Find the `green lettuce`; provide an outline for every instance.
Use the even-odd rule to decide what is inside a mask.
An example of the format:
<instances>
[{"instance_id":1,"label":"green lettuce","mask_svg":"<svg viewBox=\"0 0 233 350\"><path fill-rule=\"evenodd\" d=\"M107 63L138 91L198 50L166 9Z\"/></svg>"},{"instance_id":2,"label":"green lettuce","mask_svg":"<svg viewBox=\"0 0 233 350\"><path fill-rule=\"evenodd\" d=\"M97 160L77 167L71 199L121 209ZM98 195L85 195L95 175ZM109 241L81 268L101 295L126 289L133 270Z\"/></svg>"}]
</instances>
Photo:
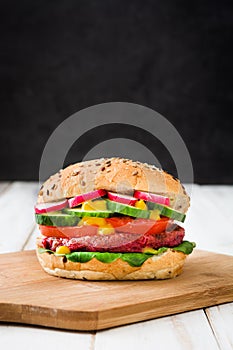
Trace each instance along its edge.
<instances>
[{"instance_id":1,"label":"green lettuce","mask_svg":"<svg viewBox=\"0 0 233 350\"><path fill-rule=\"evenodd\" d=\"M154 255L158 255L164 253L169 248L165 247L162 247L156 250L153 250L153 253L121 253L99 252L83 252L81 251L77 252L73 252L65 255L67 259L73 262L85 263L89 261L94 258L104 263L110 263L120 258L121 259L126 262L131 266L136 267L140 267L146 260ZM191 254L196 245L194 242L184 241L179 245L170 249L182 252L185 254ZM49 249L39 248L39 253L49 252L59 256L63 256L65 254L57 254Z\"/></svg>"},{"instance_id":2,"label":"green lettuce","mask_svg":"<svg viewBox=\"0 0 233 350\"><path fill-rule=\"evenodd\" d=\"M191 254L196 245L194 242L184 241L179 245L178 246L171 248L174 250L182 252L185 254Z\"/></svg>"}]
</instances>

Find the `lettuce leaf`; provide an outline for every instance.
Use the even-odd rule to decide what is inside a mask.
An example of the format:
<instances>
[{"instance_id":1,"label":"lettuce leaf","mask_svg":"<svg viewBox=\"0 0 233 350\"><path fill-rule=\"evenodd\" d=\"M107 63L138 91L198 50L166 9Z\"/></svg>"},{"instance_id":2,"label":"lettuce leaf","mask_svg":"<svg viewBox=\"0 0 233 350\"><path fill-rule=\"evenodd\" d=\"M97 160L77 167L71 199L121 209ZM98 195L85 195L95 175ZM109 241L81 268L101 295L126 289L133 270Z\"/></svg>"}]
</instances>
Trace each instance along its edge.
<instances>
[{"instance_id":1,"label":"lettuce leaf","mask_svg":"<svg viewBox=\"0 0 233 350\"><path fill-rule=\"evenodd\" d=\"M84 252L80 251L78 252L74 252L67 254L66 255L67 259L73 262L85 263L89 261L95 257L96 253L97 252Z\"/></svg>"},{"instance_id":2,"label":"lettuce leaf","mask_svg":"<svg viewBox=\"0 0 233 350\"><path fill-rule=\"evenodd\" d=\"M97 260L102 262L105 263L110 263L122 257L120 256L123 254L119 253L111 253L107 252L103 253L99 252L95 254L97 255L95 256Z\"/></svg>"},{"instance_id":3,"label":"lettuce leaf","mask_svg":"<svg viewBox=\"0 0 233 350\"><path fill-rule=\"evenodd\" d=\"M137 253L122 253L121 258L123 261L127 262L130 266L134 267L138 267L142 265L147 259L153 256L153 254Z\"/></svg>"},{"instance_id":4,"label":"lettuce leaf","mask_svg":"<svg viewBox=\"0 0 233 350\"><path fill-rule=\"evenodd\" d=\"M139 267L149 258L155 255L163 254L169 248L165 247L162 247L156 250L152 249L149 253L121 253L99 252L81 252L83 251L76 252L72 252L68 254L57 254L50 250L42 248L38 249L39 253L49 252L59 256L66 255L67 259L73 262L85 263L89 261L94 258L104 263L110 263L120 258L121 259L126 262L130 265L134 267ZM170 249L182 252L185 254L191 254L196 245L194 242L184 241L179 245Z\"/></svg>"},{"instance_id":5,"label":"lettuce leaf","mask_svg":"<svg viewBox=\"0 0 233 350\"><path fill-rule=\"evenodd\" d=\"M66 254L67 259L73 262L77 262L84 263L89 261L94 258L95 258L99 261L106 263L110 263L116 260L121 257L121 253L111 253L107 252L103 253L99 252L83 252L79 251L81 252L73 252L69 254Z\"/></svg>"},{"instance_id":6,"label":"lettuce leaf","mask_svg":"<svg viewBox=\"0 0 233 350\"><path fill-rule=\"evenodd\" d=\"M179 245L178 246L171 248L174 250L183 252L185 254L191 254L196 245L194 242L184 241Z\"/></svg>"}]
</instances>

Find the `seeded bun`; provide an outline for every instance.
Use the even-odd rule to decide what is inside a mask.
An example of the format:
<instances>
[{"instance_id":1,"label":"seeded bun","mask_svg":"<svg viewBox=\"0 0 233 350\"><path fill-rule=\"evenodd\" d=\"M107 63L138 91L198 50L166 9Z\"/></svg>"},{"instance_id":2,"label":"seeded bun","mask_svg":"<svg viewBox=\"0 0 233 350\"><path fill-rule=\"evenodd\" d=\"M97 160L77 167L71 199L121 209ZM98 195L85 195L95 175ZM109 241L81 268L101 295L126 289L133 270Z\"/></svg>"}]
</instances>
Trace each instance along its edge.
<instances>
[{"instance_id":1,"label":"seeded bun","mask_svg":"<svg viewBox=\"0 0 233 350\"><path fill-rule=\"evenodd\" d=\"M38 203L52 202L71 197L98 189L102 189L123 194L133 194L134 190L149 192L167 196L170 198L171 207L185 214L189 206L189 198L179 180L162 170L154 166L139 162L121 158L102 158L99 159L77 163L69 166L50 177L42 186L38 195Z\"/></svg>"},{"instance_id":2,"label":"seeded bun","mask_svg":"<svg viewBox=\"0 0 233 350\"><path fill-rule=\"evenodd\" d=\"M184 253L169 249L164 253L158 256L154 256L148 259L139 267L132 267L126 262L120 259L120 258L111 263L103 263L94 258L88 262L84 263L78 263L72 262L61 256L55 256L54 254L44 253L39 253L37 248L37 255L40 263L44 271L54 276L82 280L134 280L157 279L164 279L173 278L181 274L186 257Z\"/></svg>"}]
</instances>

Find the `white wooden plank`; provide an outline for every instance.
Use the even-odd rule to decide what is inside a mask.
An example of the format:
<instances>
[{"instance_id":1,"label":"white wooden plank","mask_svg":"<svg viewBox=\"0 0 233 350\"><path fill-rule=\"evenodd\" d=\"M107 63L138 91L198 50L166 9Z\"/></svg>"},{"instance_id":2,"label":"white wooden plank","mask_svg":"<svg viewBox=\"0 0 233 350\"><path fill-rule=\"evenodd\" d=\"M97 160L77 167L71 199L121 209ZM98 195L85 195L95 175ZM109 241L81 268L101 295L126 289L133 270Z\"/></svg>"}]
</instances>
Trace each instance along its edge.
<instances>
[{"instance_id":1,"label":"white wooden plank","mask_svg":"<svg viewBox=\"0 0 233 350\"><path fill-rule=\"evenodd\" d=\"M231 228L233 225L233 217L232 213L233 207L233 186L227 185L222 185L218 186L214 185L207 185L201 187L202 194L212 202L210 203L216 207L216 214L215 218L219 217L219 221L221 224L221 228L218 233L219 237L221 237L220 241L216 247L217 251L225 254L229 254L233 255L233 236ZM216 231L218 226L216 225Z\"/></svg>"},{"instance_id":2,"label":"white wooden plank","mask_svg":"<svg viewBox=\"0 0 233 350\"><path fill-rule=\"evenodd\" d=\"M146 349L157 349L161 350L165 349L180 350L194 349L199 350L204 350L208 349L217 350L218 346L214 336L203 311L198 310L169 317L165 317L128 326L97 332L95 343L95 350L109 349L114 350L125 349L129 350Z\"/></svg>"},{"instance_id":3,"label":"white wooden plank","mask_svg":"<svg viewBox=\"0 0 233 350\"><path fill-rule=\"evenodd\" d=\"M36 183L14 182L8 190L4 191L0 197L1 228L0 233L0 252L7 252L21 250L27 238L33 227L35 222L34 217L34 206L36 199L38 188L38 184Z\"/></svg>"},{"instance_id":4,"label":"white wooden plank","mask_svg":"<svg viewBox=\"0 0 233 350\"><path fill-rule=\"evenodd\" d=\"M215 205L219 213L220 211L223 216L224 216L225 220L231 222L233 226L233 217L232 213L233 207L233 186L231 185L217 185L219 186L213 185L204 185L206 186L201 186L201 190L203 195L214 205Z\"/></svg>"},{"instance_id":5,"label":"white wooden plank","mask_svg":"<svg viewBox=\"0 0 233 350\"><path fill-rule=\"evenodd\" d=\"M76 349L89 350L93 350L93 337L95 336L89 333L73 332L56 330L39 328L23 326L5 325L0 325L1 348L12 349L26 349L41 350L41 348L53 350Z\"/></svg>"},{"instance_id":6,"label":"white wooden plank","mask_svg":"<svg viewBox=\"0 0 233 350\"><path fill-rule=\"evenodd\" d=\"M0 196L1 194L1 193L7 189L10 185L10 182L5 181L1 181L0 184Z\"/></svg>"},{"instance_id":7,"label":"white wooden plank","mask_svg":"<svg viewBox=\"0 0 233 350\"><path fill-rule=\"evenodd\" d=\"M187 218L184 225L186 229L186 239L192 240L196 242L198 248L223 253L227 252L225 248L226 246L231 253L231 246L233 249L233 236L229 227L229 222L226 218L224 213L208 195L205 191L205 187L195 185L192 192L191 199L191 205L187 215ZM224 202L224 198L221 198L221 201ZM215 189L213 189L213 193L215 193Z\"/></svg>"},{"instance_id":8,"label":"white wooden plank","mask_svg":"<svg viewBox=\"0 0 233 350\"><path fill-rule=\"evenodd\" d=\"M214 333L216 337L221 349L226 350L232 350L233 348L233 303L228 303L230 304L225 304L217 306L216 306L206 309L206 313L208 317Z\"/></svg>"},{"instance_id":9,"label":"white wooden plank","mask_svg":"<svg viewBox=\"0 0 233 350\"><path fill-rule=\"evenodd\" d=\"M33 227L33 228L29 236L27 241L26 241L24 246L23 249L24 250L28 250L35 249L36 245L36 238L40 236L40 232L38 228L38 226L36 223Z\"/></svg>"},{"instance_id":10,"label":"white wooden plank","mask_svg":"<svg viewBox=\"0 0 233 350\"><path fill-rule=\"evenodd\" d=\"M183 226L185 227L186 234L185 238L189 240L194 241L197 243L198 248L206 249L205 248L205 236L205 231L204 231L202 223L204 219L204 214L201 209L200 202L199 194L198 185L194 185L192 191L190 201L191 201L190 206L188 210L185 222Z\"/></svg>"}]
</instances>

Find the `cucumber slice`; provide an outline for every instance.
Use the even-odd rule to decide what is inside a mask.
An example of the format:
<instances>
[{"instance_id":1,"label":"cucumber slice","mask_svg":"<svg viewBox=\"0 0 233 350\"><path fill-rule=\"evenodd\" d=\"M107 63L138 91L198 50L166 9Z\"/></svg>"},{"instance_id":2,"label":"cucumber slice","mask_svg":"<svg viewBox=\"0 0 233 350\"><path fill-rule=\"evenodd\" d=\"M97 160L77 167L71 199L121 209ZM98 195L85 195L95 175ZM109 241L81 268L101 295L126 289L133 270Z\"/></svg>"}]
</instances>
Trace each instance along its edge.
<instances>
[{"instance_id":1,"label":"cucumber slice","mask_svg":"<svg viewBox=\"0 0 233 350\"><path fill-rule=\"evenodd\" d=\"M102 211L98 210L94 211L96 210L90 211L92 210L84 210L76 208L72 208L74 209L64 209L63 211L71 216L78 217L97 217L104 218L111 217L113 214L114 213L110 210L106 210Z\"/></svg>"},{"instance_id":2,"label":"cucumber slice","mask_svg":"<svg viewBox=\"0 0 233 350\"><path fill-rule=\"evenodd\" d=\"M40 214L35 214L36 223L41 225L52 226L75 226L80 220L79 218L74 216L65 214L60 212L52 212L48 213Z\"/></svg>"},{"instance_id":3,"label":"cucumber slice","mask_svg":"<svg viewBox=\"0 0 233 350\"><path fill-rule=\"evenodd\" d=\"M186 215L167 206L156 203L150 202L146 202L148 206L149 209L155 210L159 210L161 215L168 217L174 220L181 221L179 222L184 222L186 217Z\"/></svg>"},{"instance_id":4,"label":"cucumber slice","mask_svg":"<svg viewBox=\"0 0 233 350\"><path fill-rule=\"evenodd\" d=\"M144 218L148 219L150 216L150 211L148 210L144 210L131 206L116 202L108 200L106 200L107 202L107 208L113 212L118 213L129 216L140 218Z\"/></svg>"},{"instance_id":5,"label":"cucumber slice","mask_svg":"<svg viewBox=\"0 0 233 350\"><path fill-rule=\"evenodd\" d=\"M146 202L150 210L145 210L141 209L131 206L120 203L114 202L115 201L106 200L107 204L107 208L113 212L134 217L141 218L149 219L151 214L153 210L159 210L161 216L162 215L171 218L171 219L179 221L184 222L186 215L171 208L170 207L155 203L150 202Z\"/></svg>"}]
</instances>

